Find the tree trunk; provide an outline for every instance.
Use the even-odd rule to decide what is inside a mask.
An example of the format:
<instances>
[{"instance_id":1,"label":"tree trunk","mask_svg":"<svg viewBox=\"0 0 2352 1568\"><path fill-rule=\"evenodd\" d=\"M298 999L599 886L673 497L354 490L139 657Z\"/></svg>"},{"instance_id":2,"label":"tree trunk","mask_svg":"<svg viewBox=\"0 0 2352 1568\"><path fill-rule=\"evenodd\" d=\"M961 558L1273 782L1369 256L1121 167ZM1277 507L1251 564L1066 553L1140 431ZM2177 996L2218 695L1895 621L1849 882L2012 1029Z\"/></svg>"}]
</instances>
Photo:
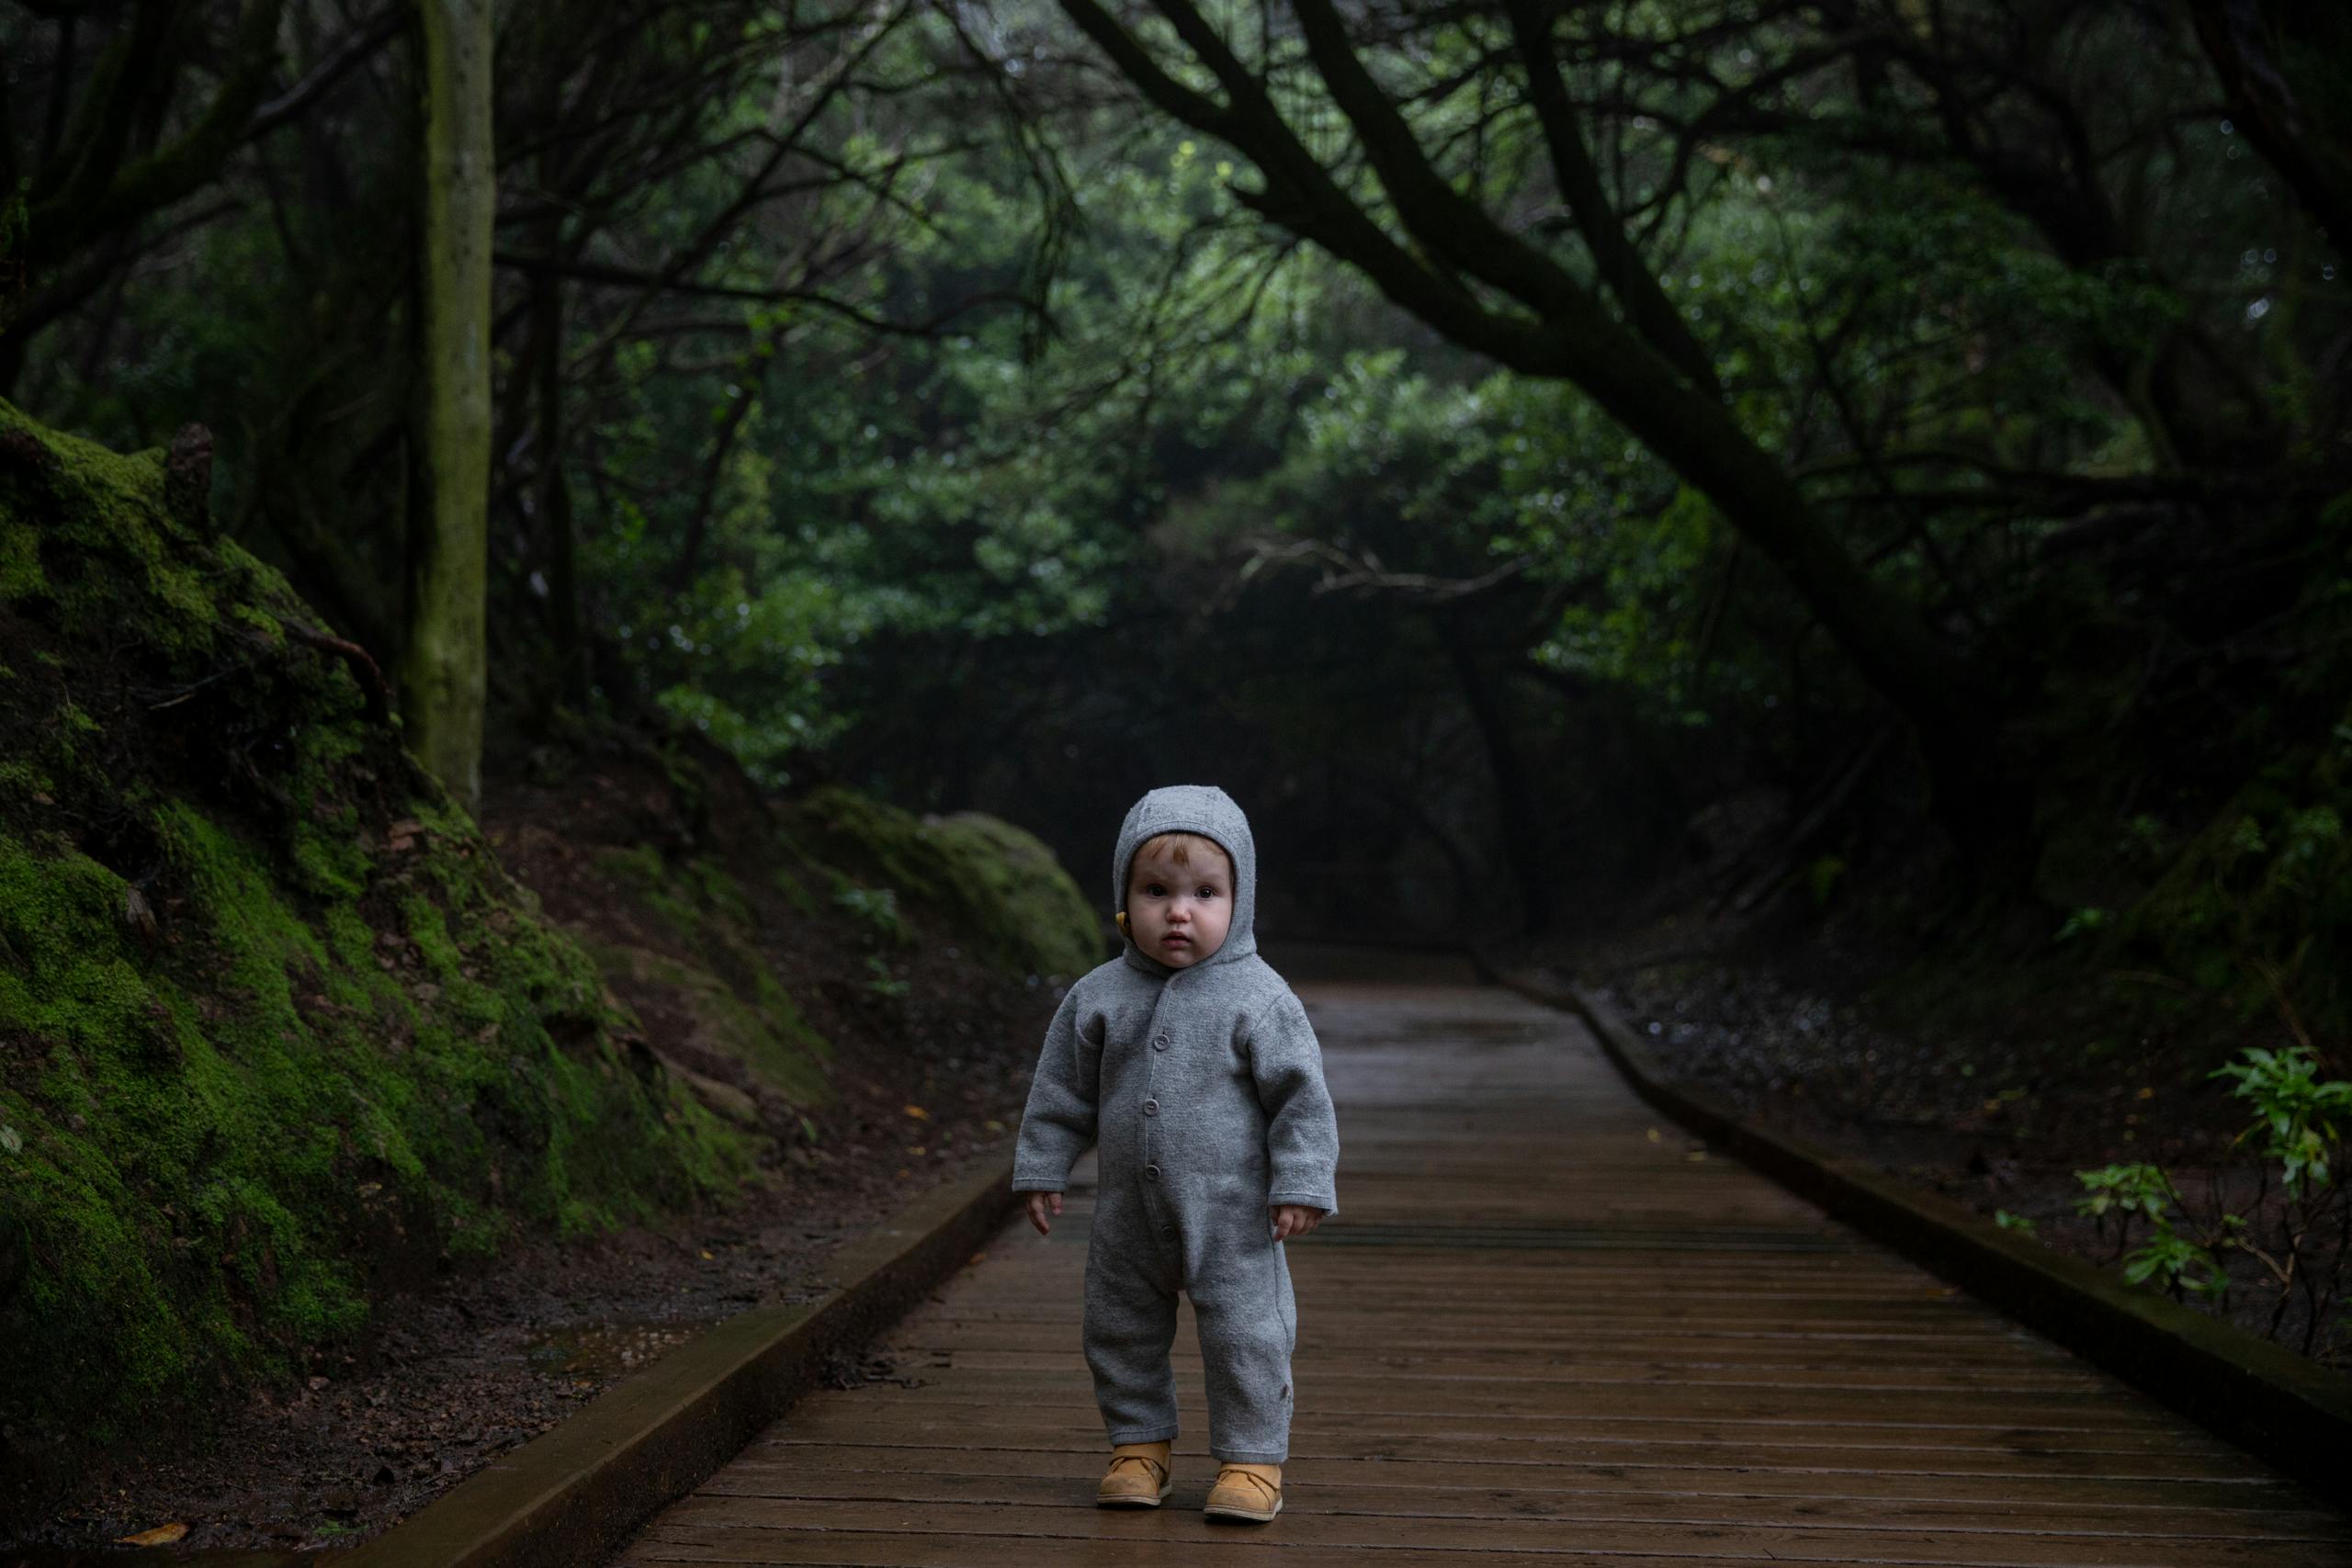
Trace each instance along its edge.
<instances>
[{"instance_id":1,"label":"tree trunk","mask_svg":"<svg viewBox=\"0 0 2352 1568\"><path fill-rule=\"evenodd\" d=\"M1478 663L1476 652L1459 613L1441 613L1436 617L1437 628L1485 747L1496 793L1501 854L1520 899L1522 925L1528 932L1545 929L1552 916L1539 812L1506 715Z\"/></svg>"},{"instance_id":2,"label":"tree trunk","mask_svg":"<svg viewBox=\"0 0 2352 1568\"><path fill-rule=\"evenodd\" d=\"M563 464L563 280L554 269L546 269L532 276L532 355L537 375L538 463L534 508L547 566L550 626L554 641L556 700L578 711L585 709L589 685L578 581L576 525ZM558 237L556 223L545 225L543 254L554 254Z\"/></svg>"},{"instance_id":3,"label":"tree trunk","mask_svg":"<svg viewBox=\"0 0 2352 1568\"><path fill-rule=\"evenodd\" d=\"M479 807L486 664L487 524L491 426L490 323L492 234L496 196L492 140L492 7L491 0L424 0L423 34L426 106L421 303L424 405L420 495L409 557L406 645L401 665L402 705L412 748L469 812Z\"/></svg>"}]
</instances>

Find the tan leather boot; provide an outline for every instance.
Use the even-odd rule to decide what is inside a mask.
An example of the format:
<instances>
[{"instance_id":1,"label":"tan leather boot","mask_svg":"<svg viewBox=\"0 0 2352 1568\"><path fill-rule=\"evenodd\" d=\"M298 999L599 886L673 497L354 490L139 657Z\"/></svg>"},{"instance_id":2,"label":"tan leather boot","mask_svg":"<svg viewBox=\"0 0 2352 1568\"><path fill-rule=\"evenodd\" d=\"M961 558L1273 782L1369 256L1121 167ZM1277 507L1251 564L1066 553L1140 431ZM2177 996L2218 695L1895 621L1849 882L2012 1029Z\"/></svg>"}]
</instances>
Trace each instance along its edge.
<instances>
[{"instance_id":1,"label":"tan leather boot","mask_svg":"<svg viewBox=\"0 0 2352 1568\"><path fill-rule=\"evenodd\" d=\"M1098 1485L1097 1503L1103 1507L1137 1508L1159 1506L1171 1489L1170 1461L1171 1443L1164 1440L1149 1443L1115 1445L1107 1472Z\"/></svg>"},{"instance_id":2,"label":"tan leather boot","mask_svg":"<svg viewBox=\"0 0 2352 1568\"><path fill-rule=\"evenodd\" d=\"M1216 1482L1206 1499L1204 1513L1208 1517L1257 1522L1272 1521L1283 1507L1280 1465L1229 1462L1222 1463Z\"/></svg>"}]
</instances>

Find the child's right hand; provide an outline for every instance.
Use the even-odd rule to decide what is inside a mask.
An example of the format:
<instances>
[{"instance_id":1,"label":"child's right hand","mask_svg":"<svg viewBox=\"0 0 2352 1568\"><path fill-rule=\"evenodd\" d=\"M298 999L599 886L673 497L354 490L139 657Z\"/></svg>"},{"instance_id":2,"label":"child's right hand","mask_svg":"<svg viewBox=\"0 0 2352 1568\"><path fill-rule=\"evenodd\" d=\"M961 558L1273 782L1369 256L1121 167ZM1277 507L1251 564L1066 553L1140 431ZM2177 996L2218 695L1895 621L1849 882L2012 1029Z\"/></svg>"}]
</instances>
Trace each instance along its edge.
<instances>
[{"instance_id":1,"label":"child's right hand","mask_svg":"<svg viewBox=\"0 0 2352 1568\"><path fill-rule=\"evenodd\" d=\"M1026 1205L1029 1220L1041 1235L1049 1234L1051 1227L1047 1213L1057 1216L1062 1213L1063 1196L1058 1192L1032 1191L1026 1195Z\"/></svg>"}]
</instances>

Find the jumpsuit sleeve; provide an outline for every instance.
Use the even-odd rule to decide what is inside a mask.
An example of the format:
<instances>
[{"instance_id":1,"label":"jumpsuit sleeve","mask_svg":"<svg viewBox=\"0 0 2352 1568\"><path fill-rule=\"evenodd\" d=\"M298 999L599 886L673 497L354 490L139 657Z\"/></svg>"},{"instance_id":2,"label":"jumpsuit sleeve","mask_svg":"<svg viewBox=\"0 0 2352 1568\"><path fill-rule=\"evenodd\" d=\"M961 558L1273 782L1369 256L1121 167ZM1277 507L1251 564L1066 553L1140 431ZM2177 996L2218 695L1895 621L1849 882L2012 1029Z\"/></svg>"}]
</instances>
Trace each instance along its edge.
<instances>
[{"instance_id":1,"label":"jumpsuit sleeve","mask_svg":"<svg viewBox=\"0 0 2352 1568\"><path fill-rule=\"evenodd\" d=\"M1016 1142L1012 1190L1061 1192L1072 1165L1095 1140L1101 1052L1081 1033L1077 987L1065 996L1046 1031Z\"/></svg>"},{"instance_id":2,"label":"jumpsuit sleeve","mask_svg":"<svg viewBox=\"0 0 2352 1568\"><path fill-rule=\"evenodd\" d=\"M1276 1002L1251 1021L1248 1040L1250 1065L1260 1101L1268 1118L1266 1137L1271 1170L1269 1204L1295 1204L1336 1213L1335 1176L1339 1147L1335 1111L1324 1080L1318 1043L1298 998L1286 989Z\"/></svg>"}]
</instances>

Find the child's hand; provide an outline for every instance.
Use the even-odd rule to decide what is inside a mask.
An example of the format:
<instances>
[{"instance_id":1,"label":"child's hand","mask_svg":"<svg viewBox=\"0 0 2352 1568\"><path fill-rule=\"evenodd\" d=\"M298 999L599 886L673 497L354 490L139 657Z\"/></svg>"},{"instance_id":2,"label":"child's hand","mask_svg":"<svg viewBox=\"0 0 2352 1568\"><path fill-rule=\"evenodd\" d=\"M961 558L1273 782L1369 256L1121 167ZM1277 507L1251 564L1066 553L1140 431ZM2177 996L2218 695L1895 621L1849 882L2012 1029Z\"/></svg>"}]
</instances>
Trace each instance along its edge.
<instances>
[{"instance_id":1,"label":"child's hand","mask_svg":"<svg viewBox=\"0 0 2352 1568\"><path fill-rule=\"evenodd\" d=\"M1272 1206L1272 1237L1277 1242L1309 1233L1318 1225L1326 1211L1303 1205L1283 1204Z\"/></svg>"},{"instance_id":2,"label":"child's hand","mask_svg":"<svg viewBox=\"0 0 2352 1568\"><path fill-rule=\"evenodd\" d=\"M1058 1192L1032 1191L1026 1195L1026 1208L1029 1220L1041 1235L1049 1234L1051 1226L1047 1213L1058 1217L1063 1208L1063 1195Z\"/></svg>"}]
</instances>

